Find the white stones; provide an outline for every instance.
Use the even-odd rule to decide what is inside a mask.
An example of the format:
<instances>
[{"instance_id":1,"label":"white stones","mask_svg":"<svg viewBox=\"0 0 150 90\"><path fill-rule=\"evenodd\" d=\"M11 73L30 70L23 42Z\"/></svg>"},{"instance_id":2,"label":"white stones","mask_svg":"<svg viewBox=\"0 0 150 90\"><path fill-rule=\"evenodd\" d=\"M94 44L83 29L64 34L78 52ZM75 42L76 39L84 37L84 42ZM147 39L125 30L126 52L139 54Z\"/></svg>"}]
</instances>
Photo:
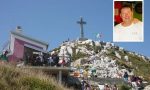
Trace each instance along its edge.
<instances>
[{"instance_id":1,"label":"white stones","mask_svg":"<svg viewBox=\"0 0 150 90\"><path fill-rule=\"evenodd\" d=\"M100 90L104 90L104 87L106 86L102 85L98 85L99 89Z\"/></svg>"},{"instance_id":2,"label":"white stones","mask_svg":"<svg viewBox=\"0 0 150 90\"><path fill-rule=\"evenodd\" d=\"M134 53L132 52L130 52L128 53L134 56Z\"/></svg>"},{"instance_id":3,"label":"white stones","mask_svg":"<svg viewBox=\"0 0 150 90\"><path fill-rule=\"evenodd\" d=\"M101 49L101 53L108 53L110 52L106 49L102 50Z\"/></svg>"},{"instance_id":4,"label":"white stones","mask_svg":"<svg viewBox=\"0 0 150 90\"><path fill-rule=\"evenodd\" d=\"M71 66L75 67L84 66L82 67L80 67L80 69L84 69L85 68L83 67L87 65L89 65L88 72L90 75L91 73L90 69L94 68L96 69L96 73L97 77L106 78L104 77L117 78L121 78L123 75L125 71L127 71L129 75L130 73L125 69L120 70L118 65L116 64L116 60L125 58L124 59L127 61L129 61L129 56L125 55L124 58L119 52L125 51L124 50L124 48L117 46L114 45L114 43L108 42L107 41L105 45L105 42L92 41L92 40L88 39L90 40L81 41L77 41L71 42L71 41L63 43L63 44L60 48L59 56L63 56L64 55L65 57L69 57L68 54L68 53L72 55L73 51L74 48L76 54L79 53L79 52L87 55L87 57L81 58L70 64L72 64ZM110 53L110 50L108 49L114 49L115 51L115 56L119 58L116 59L115 57L115 61L112 57L107 56L108 54L106 53ZM93 46L93 42L95 43L95 46L99 46L102 47L100 52L99 52L96 54L93 49L92 44ZM138 56L144 59L145 57L136 53L130 52L127 53L131 55ZM65 58L65 60L68 60L68 58ZM81 70L81 73L83 73L83 70ZM133 72L130 74L133 75ZM86 47L89 46L89 48ZM131 62L126 62L129 63ZM104 50L103 48L104 46Z\"/></svg>"},{"instance_id":5,"label":"white stones","mask_svg":"<svg viewBox=\"0 0 150 90\"><path fill-rule=\"evenodd\" d=\"M94 62L93 61L93 66L92 67L96 68L96 75L101 78L105 78L108 77L113 78L117 78L118 77L118 73L117 75L119 69L117 65L116 64L116 60L111 60L111 58L110 58L106 56L106 57L102 55L101 57L100 55L100 60L95 59ZM90 59L94 59L94 57L96 57L96 55L94 56L91 56Z\"/></svg>"},{"instance_id":6,"label":"white stones","mask_svg":"<svg viewBox=\"0 0 150 90\"><path fill-rule=\"evenodd\" d=\"M60 52L58 53L59 59L61 63L62 60L65 60L65 62L68 62L70 60L70 55L72 55L72 48L70 46L61 46L61 48L60 48ZM71 54L69 55L69 54Z\"/></svg>"},{"instance_id":7,"label":"white stones","mask_svg":"<svg viewBox=\"0 0 150 90\"><path fill-rule=\"evenodd\" d=\"M92 45L92 40L90 39L83 41L78 41L78 44L87 44Z\"/></svg>"},{"instance_id":8,"label":"white stones","mask_svg":"<svg viewBox=\"0 0 150 90\"><path fill-rule=\"evenodd\" d=\"M119 51L123 51L125 49L123 47L119 47Z\"/></svg>"},{"instance_id":9,"label":"white stones","mask_svg":"<svg viewBox=\"0 0 150 90\"><path fill-rule=\"evenodd\" d=\"M84 43L86 44L92 45L92 40L90 39L87 40L82 42L86 42Z\"/></svg>"},{"instance_id":10,"label":"white stones","mask_svg":"<svg viewBox=\"0 0 150 90\"><path fill-rule=\"evenodd\" d=\"M55 51L52 51L51 54L52 55L56 53Z\"/></svg>"},{"instance_id":11,"label":"white stones","mask_svg":"<svg viewBox=\"0 0 150 90\"><path fill-rule=\"evenodd\" d=\"M111 42L106 42L106 47L111 47Z\"/></svg>"},{"instance_id":12,"label":"white stones","mask_svg":"<svg viewBox=\"0 0 150 90\"><path fill-rule=\"evenodd\" d=\"M79 49L77 49L75 50L76 54L79 52Z\"/></svg>"},{"instance_id":13,"label":"white stones","mask_svg":"<svg viewBox=\"0 0 150 90\"><path fill-rule=\"evenodd\" d=\"M101 46L101 44L97 41L95 41L95 46Z\"/></svg>"},{"instance_id":14,"label":"white stones","mask_svg":"<svg viewBox=\"0 0 150 90\"><path fill-rule=\"evenodd\" d=\"M129 59L127 55L125 56L124 57L124 58L128 63Z\"/></svg>"},{"instance_id":15,"label":"white stones","mask_svg":"<svg viewBox=\"0 0 150 90\"><path fill-rule=\"evenodd\" d=\"M111 46L114 47L116 45L113 43L111 43Z\"/></svg>"},{"instance_id":16,"label":"white stones","mask_svg":"<svg viewBox=\"0 0 150 90\"><path fill-rule=\"evenodd\" d=\"M150 90L150 85L148 85L143 89L146 90Z\"/></svg>"},{"instance_id":17,"label":"white stones","mask_svg":"<svg viewBox=\"0 0 150 90\"><path fill-rule=\"evenodd\" d=\"M121 55L116 51L115 52L116 57L119 57L117 58L121 59Z\"/></svg>"},{"instance_id":18,"label":"white stones","mask_svg":"<svg viewBox=\"0 0 150 90\"><path fill-rule=\"evenodd\" d=\"M86 49L86 47L78 47L79 51L79 52L90 55L93 55L94 52Z\"/></svg>"},{"instance_id":19,"label":"white stones","mask_svg":"<svg viewBox=\"0 0 150 90\"><path fill-rule=\"evenodd\" d=\"M78 67L76 66L81 65L81 59L79 59L74 62L72 62L72 66L74 67Z\"/></svg>"},{"instance_id":20,"label":"white stones","mask_svg":"<svg viewBox=\"0 0 150 90\"><path fill-rule=\"evenodd\" d=\"M67 48L68 53L71 54L72 57L72 52L73 52L71 47L69 45Z\"/></svg>"}]
</instances>

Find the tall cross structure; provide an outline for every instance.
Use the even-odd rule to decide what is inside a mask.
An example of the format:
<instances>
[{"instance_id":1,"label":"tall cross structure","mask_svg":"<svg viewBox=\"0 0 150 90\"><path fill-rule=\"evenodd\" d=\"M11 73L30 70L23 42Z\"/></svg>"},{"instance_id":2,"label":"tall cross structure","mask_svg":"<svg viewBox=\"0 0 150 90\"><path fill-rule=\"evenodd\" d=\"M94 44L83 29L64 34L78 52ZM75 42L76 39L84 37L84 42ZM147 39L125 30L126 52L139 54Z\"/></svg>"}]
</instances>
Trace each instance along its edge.
<instances>
[{"instance_id":1,"label":"tall cross structure","mask_svg":"<svg viewBox=\"0 0 150 90\"><path fill-rule=\"evenodd\" d=\"M81 34L80 32L81 36L80 38L83 39L84 37L83 25L87 23L84 21L83 20L82 16L80 19L81 20L76 22L79 24L80 24L80 28Z\"/></svg>"}]
</instances>

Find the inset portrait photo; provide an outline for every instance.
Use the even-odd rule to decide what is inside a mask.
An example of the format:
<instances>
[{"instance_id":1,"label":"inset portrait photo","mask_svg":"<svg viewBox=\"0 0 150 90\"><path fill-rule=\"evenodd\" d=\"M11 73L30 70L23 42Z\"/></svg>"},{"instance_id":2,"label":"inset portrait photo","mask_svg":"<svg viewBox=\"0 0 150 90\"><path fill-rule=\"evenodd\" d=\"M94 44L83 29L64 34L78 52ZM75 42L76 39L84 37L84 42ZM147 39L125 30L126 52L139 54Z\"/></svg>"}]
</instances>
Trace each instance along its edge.
<instances>
[{"instance_id":1,"label":"inset portrait photo","mask_svg":"<svg viewBox=\"0 0 150 90\"><path fill-rule=\"evenodd\" d=\"M144 1L142 0L130 0L126 1L120 0L114 0L113 3L113 24L114 22L113 27L113 41L116 42L143 42L144 40L144 16L143 18L144 14Z\"/></svg>"}]
</instances>

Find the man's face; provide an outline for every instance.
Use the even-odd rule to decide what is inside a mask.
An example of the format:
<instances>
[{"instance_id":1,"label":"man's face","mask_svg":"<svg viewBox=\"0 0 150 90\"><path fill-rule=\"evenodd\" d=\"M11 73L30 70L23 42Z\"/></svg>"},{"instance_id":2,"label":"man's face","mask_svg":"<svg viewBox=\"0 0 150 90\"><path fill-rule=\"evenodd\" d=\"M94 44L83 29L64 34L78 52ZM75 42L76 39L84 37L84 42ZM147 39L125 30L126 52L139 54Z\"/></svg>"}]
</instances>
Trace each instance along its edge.
<instances>
[{"instance_id":1,"label":"man's face","mask_svg":"<svg viewBox=\"0 0 150 90\"><path fill-rule=\"evenodd\" d=\"M124 23L132 22L133 17L133 13L131 9L127 7L121 9L121 14L120 15Z\"/></svg>"}]
</instances>

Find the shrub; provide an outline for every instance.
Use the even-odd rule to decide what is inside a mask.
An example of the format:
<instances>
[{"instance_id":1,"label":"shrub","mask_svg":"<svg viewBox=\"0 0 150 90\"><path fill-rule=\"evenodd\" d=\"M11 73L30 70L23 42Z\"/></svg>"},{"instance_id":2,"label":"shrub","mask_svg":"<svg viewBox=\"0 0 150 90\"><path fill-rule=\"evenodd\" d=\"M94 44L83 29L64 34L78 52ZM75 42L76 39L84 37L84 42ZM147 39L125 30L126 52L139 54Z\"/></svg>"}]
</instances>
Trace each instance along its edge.
<instances>
[{"instance_id":1,"label":"shrub","mask_svg":"<svg viewBox=\"0 0 150 90\"><path fill-rule=\"evenodd\" d=\"M121 85L119 90L130 90L130 87L126 85L122 84L124 85Z\"/></svg>"}]
</instances>

